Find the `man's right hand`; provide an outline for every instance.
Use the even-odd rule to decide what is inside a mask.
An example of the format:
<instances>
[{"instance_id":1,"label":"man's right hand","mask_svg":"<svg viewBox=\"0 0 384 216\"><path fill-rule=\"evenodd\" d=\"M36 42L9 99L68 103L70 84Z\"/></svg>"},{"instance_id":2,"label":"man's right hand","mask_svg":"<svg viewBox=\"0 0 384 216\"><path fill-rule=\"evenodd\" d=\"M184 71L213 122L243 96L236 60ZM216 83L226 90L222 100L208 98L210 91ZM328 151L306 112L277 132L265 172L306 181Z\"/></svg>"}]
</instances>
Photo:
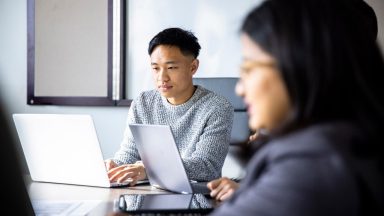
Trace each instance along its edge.
<instances>
[{"instance_id":1,"label":"man's right hand","mask_svg":"<svg viewBox=\"0 0 384 216\"><path fill-rule=\"evenodd\" d=\"M128 181L130 182L130 186L134 186L137 182L137 181L142 180L146 178L145 168L143 164L141 162L137 162L134 164L126 164L120 165L120 166L113 161L109 159L105 161L105 165L108 171L108 176L110 181L113 182L123 182Z\"/></svg>"},{"instance_id":2,"label":"man's right hand","mask_svg":"<svg viewBox=\"0 0 384 216\"><path fill-rule=\"evenodd\" d=\"M118 166L113 160L109 159L108 159L104 161L107 171L112 170L110 169L114 168Z\"/></svg>"}]
</instances>

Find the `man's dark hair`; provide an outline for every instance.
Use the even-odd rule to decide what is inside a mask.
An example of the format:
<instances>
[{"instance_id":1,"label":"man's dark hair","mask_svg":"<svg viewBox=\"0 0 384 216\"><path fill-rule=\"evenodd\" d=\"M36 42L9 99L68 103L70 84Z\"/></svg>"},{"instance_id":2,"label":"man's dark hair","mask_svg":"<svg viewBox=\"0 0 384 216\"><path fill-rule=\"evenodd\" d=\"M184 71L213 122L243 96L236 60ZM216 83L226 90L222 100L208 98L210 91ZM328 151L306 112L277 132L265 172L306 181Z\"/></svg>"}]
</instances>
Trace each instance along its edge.
<instances>
[{"instance_id":1,"label":"man's dark hair","mask_svg":"<svg viewBox=\"0 0 384 216\"><path fill-rule=\"evenodd\" d=\"M155 35L149 43L148 52L149 55L151 55L154 49L159 45L164 45L175 46L179 48L184 55L192 55L196 58L198 57L201 46L199 45L198 40L191 31L184 30L180 28L168 28L164 30Z\"/></svg>"}]
</instances>

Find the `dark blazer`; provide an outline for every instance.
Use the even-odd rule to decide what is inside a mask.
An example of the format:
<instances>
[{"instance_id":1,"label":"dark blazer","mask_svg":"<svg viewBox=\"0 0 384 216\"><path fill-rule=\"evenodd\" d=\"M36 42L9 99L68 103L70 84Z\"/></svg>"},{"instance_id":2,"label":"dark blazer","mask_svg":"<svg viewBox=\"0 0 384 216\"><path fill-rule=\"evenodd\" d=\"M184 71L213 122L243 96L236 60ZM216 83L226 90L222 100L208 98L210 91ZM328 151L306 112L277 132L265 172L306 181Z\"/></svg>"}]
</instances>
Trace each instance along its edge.
<instances>
[{"instance_id":1,"label":"dark blazer","mask_svg":"<svg viewBox=\"0 0 384 216\"><path fill-rule=\"evenodd\" d=\"M384 214L372 214L368 212L379 211L384 207L383 186L384 182L374 160L357 158L350 153L350 145L364 145L364 137L358 128L344 123L334 123L313 126L297 131L271 141L258 150L249 163L246 176L242 181L239 188L229 200L223 202L211 215L225 215L286 216L302 216L306 215L315 216L337 216L346 215L350 216L361 215L384 215Z\"/></svg>"}]
</instances>

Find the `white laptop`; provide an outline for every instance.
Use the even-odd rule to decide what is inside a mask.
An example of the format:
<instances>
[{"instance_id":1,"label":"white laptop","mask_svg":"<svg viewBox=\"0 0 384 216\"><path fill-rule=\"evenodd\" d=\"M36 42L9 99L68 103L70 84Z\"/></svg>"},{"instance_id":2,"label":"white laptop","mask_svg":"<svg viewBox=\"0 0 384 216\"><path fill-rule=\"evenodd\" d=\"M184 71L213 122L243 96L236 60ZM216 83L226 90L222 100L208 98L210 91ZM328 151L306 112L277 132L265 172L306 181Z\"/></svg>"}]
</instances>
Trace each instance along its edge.
<instances>
[{"instance_id":1,"label":"white laptop","mask_svg":"<svg viewBox=\"0 0 384 216\"><path fill-rule=\"evenodd\" d=\"M110 183L98 139L94 123L91 116L86 114L13 114L13 118L30 174L32 181L58 183L91 186L104 187L118 187L128 185L130 182L118 183Z\"/></svg>"},{"instance_id":2,"label":"white laptop","mask_svg":"<svg viewBox=\"0 0 384 216\"><path fill-rule=\"evenodd\" d=\"M183 194L196 193L209 194L210 190L206 186L207 182L197 182L190 179L188 177L176 144L170 127L169 125L132 124L129 125L142 161L145 166L147 176L151 185L161 189Z\"/></svg>"}]
</instances>

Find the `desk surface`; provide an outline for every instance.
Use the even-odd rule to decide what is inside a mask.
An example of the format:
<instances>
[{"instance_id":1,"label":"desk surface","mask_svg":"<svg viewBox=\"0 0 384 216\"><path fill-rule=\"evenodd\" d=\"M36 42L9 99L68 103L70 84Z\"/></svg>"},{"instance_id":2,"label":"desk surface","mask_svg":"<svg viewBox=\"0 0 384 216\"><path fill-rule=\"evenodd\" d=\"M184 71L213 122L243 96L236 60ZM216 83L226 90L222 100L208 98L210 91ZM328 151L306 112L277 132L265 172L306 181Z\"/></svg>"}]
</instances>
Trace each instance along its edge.
<instances>
[{"instance_id":1,"label":"desk surface","mask_svg":"<svg viewBox=\"0 0 384 216\"><path fill-rule=\"evenodd\" d=\"M142 186L129 187L113 188L107 188L88 186L61 184L52 183L36 182L31 180L30 176L26 176L26 181L29 194L31 200L67 201L92 200L101 201L99 205L94 209L92 211L89 215L96 216L101 216L110 215L114 212L116 212L116 207L114 203L115 200L118 199L121 194L158 194L171 193L166 191L154 188L148 185Z\"/></svg>"}]
</instances>

